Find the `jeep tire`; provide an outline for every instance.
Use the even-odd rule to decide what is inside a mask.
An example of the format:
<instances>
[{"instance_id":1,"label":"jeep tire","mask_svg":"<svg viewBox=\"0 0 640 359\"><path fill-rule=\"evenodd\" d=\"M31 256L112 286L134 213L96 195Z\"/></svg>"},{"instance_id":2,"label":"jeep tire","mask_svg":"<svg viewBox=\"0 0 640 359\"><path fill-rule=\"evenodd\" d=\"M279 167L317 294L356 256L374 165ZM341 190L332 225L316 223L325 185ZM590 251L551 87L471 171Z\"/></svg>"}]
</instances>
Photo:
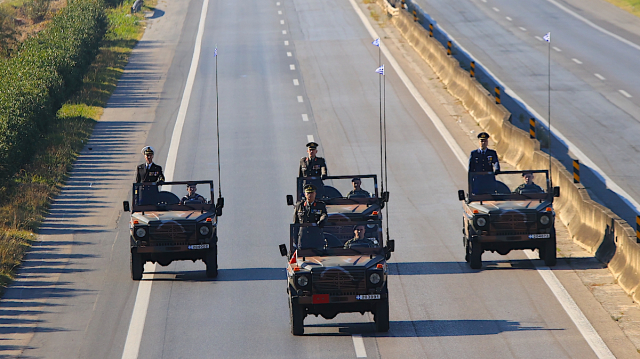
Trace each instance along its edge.
<instances>
[{"instance_id":1,"label":"jeep tire","mask_svg":"<svg viewBox=\"0 0 640 359\"><path fill-rule=\"evenodd\" d=\"M389 299L385 298L377 303L375 310L374 317L376 332L389 332Z\"/></svg>"},{"instance_id":2,"label":"jeep tire","mask_svg":"<svg viewBox=\"0 0 640 359\"><path fill-rule=\"evenodd\" d=\"M290 298L290 319L291 331L294 336L299 336L304 334L304 307L298 304L294 298Z\"/></svg>"},{"instance_id":3,"label":"jeep tire","mask_svg":"<svg viewBox=\"0 0 640 359\"><path fill-rule=\"evenodd\" d=\"M544 249L544 261L545 265L551 267L551 266L555 266L557 262L556 247L556 242L555 235L549 242L545 244Z\"/></svg>"},{"instance_id":4,"label":"jeep tire","mask_svg":"<svg viewBox=\"0 0 640 359\"><path fill-rule=\"evenodd\" d=\"M472 269L480 269L482 266L482 262L481 258L482 254L483 251L480 243L477 240L473 241L467 242L470 243L471 247L469 255L469 264Z\"/></svg>"},{"instance_id":5,"label":"jeep tire","mask_svg":"<svg viewBox=\"0 0 640 359\"><path fill-rule=\"evenodd\" d=\"M217 243L215 243L207 252L205 260L206 266L206 276L209 278L216 278L218 274L217 257Z\"/></svg>"},{"instance_id":6,"label":"jeep tire","mask_svg":"<svg viewBox=\"0 0 640 359\"><path fill-rule=\"evenodd\" d=\"M130 262L131 275L132 279L137 281L142 279L144 268L144 262L141 255L137 253L137 249L132 247L131 251Z\"/></svg>"}]
</instances>

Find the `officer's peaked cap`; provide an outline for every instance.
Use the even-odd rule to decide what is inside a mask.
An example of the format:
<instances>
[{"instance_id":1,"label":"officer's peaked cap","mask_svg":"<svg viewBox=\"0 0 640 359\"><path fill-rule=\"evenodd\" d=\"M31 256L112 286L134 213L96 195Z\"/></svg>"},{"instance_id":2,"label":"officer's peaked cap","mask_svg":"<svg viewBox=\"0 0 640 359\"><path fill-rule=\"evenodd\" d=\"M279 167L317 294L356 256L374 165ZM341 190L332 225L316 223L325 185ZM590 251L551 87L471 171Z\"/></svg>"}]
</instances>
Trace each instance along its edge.
<instances>
[{"instance_id":1,"label":"officer's peaked cap","mask_svg":"<svg viewBox=\"0 0 640 359\"><path fill-rule=\"evenodd\" d=\"M310 184L309 184L304 187L304 192L307 193L311 193L316 192L316 187L314 185Z\"/></svg>"},{"instance_id":2,"label":"officer's peaked cap","mask_svg":"<svg viewBox=\"0 0 640 359\"><path fill-rule=\"evenodd\" d=\"M143 155L150 154L154 154L154 151L153 147L149 146L146 146L142 148L141 152Z\"/></svg>"},{"instance_id":3,"label":"officer's peaked cap","mask_svg":"<svg viewBox=\"0 0 640 359\"><path fill-rule=\"evenodd\" d=\"M318 143L314 142L310 142L306 144L306 148L307 146L308 148L314 150L312 149L317 149L318 145L319 147Z\"/></svg>"},{"instance_id":4,"label":"officer's peaked cap","mask_svg":"<svg viewBox=\"0 0 640 359\"><path fill-rule=\"evenodd\" d=\"M486 139L490 138L489 134L485 132L482 132L478 134L477 138L480 139Z\"/></svg>"},{"instance_id":5,"label":"officer's peaked cap","mask_svg":"<svg viewBox=\"0 0 640 359\"><path fill-rule=\"evenodd\" d=\"M361 181L361 178L357 177L353 177L355 178L352 178L352 182L359 181Z\"/></svg>"}]
</instances>

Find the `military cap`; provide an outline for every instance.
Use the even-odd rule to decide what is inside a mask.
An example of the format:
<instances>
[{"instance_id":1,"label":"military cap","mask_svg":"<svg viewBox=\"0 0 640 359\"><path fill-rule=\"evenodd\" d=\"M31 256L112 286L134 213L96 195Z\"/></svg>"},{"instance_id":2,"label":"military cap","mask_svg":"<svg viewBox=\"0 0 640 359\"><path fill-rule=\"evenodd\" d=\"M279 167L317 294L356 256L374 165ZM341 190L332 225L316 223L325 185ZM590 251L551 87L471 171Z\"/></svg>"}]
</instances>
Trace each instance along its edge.
<instances>
[{"instance_id":1,"label":"military cap","mask_svg":"<svg viewBox=\"0 0 640 359\"><path fill-rule=\"evenodd\" d=\"M154 154L154 150L153 147L149 146L145 146L141 151L141 152L143 155L150 154Z\"/></svg>"},{"instance_id":2,"label":"military cap","mask_svg":"<svg viewBox=\"0 0 640 359\"><path fill-rule=\"evenodd\" d=\"M316 192L316 187L314 185L310 184L309 184L304 187L304 192L307 193L311 193Z\"/></svg>"},{"instance_id":3,"label":"military cap","mask_svg":"<svg viewBox=\"0 0 640 359\"><path fill-rule=\"evenodd\" d=\"M359 181L361 181L361 178L356 177L352 179L352 182Z\"/></svg>"},{"instance_id":4,"label":"military cap","mask_svg":"<svg viewBox=\"0 0 640 359\"><path fill-rule=\"evenodd\" d=\"M196 183L187 183L186 187L188 188L193 186L194 187L198 186L197 185Z\"/></svg>"},{"instance_id":5,"label":"military cap","mask_svg":"<svg viewBox=\"0 0 640 359\"><path fill-rule=\"evenodd\" d=\"M490 138L489 134L485 132L482 132L478 134L477 138L480 139L486 139Z\"/></svg>"},{"instance_id":6,"label":"military cap","mask_svg":"<svg viewBox=\"0 0 640 359\"><path fill-rule=\"evenodd\" d=\"M319 145L315 142L310 142L306 144L306 148L307 146L308 148L314 150L315 148L316 150Z\"/></svg>"}]
</instances>

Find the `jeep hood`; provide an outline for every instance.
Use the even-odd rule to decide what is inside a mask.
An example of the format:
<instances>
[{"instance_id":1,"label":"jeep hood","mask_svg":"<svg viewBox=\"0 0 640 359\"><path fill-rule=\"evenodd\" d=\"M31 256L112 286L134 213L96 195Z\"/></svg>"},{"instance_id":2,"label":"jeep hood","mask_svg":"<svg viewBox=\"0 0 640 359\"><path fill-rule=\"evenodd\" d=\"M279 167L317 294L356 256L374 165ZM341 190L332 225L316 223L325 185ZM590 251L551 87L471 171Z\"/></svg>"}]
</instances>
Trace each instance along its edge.
<instances>
[{"instance_id":1,"label":"jeep hood","mask_svg":"<svg viewBox=\"0 0 640 359\"><path fill-rule=\"evenodd\" d=\"M365 255L343 256L312 256L314 257L306 256L304 262L302 257L298 257L298 266L305 269L311 270L312 268L327 267L356 267L358 266L368 268L382 261L384 257L381 255L375 255L371 258L369 254Z\"/></svg>"},{"instance_id":2,"label":"jeep hood","mask_svg":"<svg viewBox=\"0 0 640 359\"><path fill-rule=\"evenodd\" d=\"M481 213L498 213L508 211L535 212L542 211L547 207L551 206L551 203L547 201L533 200L519 200L515 201L492 201L474 202L469 204L470 209L477 209Z\"/></svg>"},{"instance_id":3,"label":"jeep hood","mask_svg":"<svg viewBox=\"0 0 640 359\"><path fill-rule=\"evenodd\" d=\"M203 213L199 210L195 210L191 211L148 211L143 214L140 212L132 213L132 219L135 219L142 223L149 224L153 224L171 221L192 221L197 222L205 220L205 218L212 216L212 212L205 212Z\"/></svg>"}]
</instances>

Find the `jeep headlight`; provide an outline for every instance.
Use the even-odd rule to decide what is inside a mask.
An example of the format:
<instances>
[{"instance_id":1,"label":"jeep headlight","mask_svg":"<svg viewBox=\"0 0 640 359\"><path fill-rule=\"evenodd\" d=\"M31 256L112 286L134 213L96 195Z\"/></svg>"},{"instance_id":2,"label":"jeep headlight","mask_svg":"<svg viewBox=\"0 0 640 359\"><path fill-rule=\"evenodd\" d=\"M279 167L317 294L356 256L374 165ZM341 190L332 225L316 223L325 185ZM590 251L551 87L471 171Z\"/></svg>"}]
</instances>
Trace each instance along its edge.
<instances>
[{"instance_id":1,"label":"jeep headlight","mask_svg":"<svg viewBox=\"0 0 640 359\"><path fill-rule=\"evenodd\" d=\"M369 277L369 281L373 284L375 285L381 282L381 278L380 274L376 273L372 273Z\"/></svg>"},{"instance_id":2,"label":"jeep headlight","mask_svg":"<svg viewBox=\"0 0 640 359\"><path fill-rule=\"evenodd\" d=\"M146 230L147 229L140 227L135 230L136 237L142 238L146 236Z\"/></svg>"},{"instance_id":3,"label":"jeep headlight","mask_svg":"<svg viewBox=\"0 0 640 359\"><path fill-rule=\"evenodd\" d=\"M476 219L476 224L480 227L484 227L487 223L486 219L484 217L480 217Z\"/></svg>"},{"instance_id":4,"label":"jeep headlight","mask_svg":"<svg viewBox=\"0 0 640 359\"><path fill-rule=\"evenodd\" d=\"M304 275L302 275L297 277L297 283L300 287L304 287L308 285L309 281L308 277Z\"/></svg>"},{"instance_id":5,"label":"jeep headlight","mask_svg":"<svg viewBox=\"0 0 640 359\"><path fill-rule=\"evenodd\" d=\"M539 220L541 224L546 226L547 225L550 223L550 219L549 216L545 215L542 215Z\"/></svg>"},{"instance_id":6,"label":"jeep headlight","mask_svg":"<svg viewBox=\"0 0 640 359\"><path fill-rule=\"evenodd\" d=\"M200 227L199 231L202 236L205 236L209 234L210 232L210 231L209 227L205 225Z\"/></svg>"}]
</instances>

